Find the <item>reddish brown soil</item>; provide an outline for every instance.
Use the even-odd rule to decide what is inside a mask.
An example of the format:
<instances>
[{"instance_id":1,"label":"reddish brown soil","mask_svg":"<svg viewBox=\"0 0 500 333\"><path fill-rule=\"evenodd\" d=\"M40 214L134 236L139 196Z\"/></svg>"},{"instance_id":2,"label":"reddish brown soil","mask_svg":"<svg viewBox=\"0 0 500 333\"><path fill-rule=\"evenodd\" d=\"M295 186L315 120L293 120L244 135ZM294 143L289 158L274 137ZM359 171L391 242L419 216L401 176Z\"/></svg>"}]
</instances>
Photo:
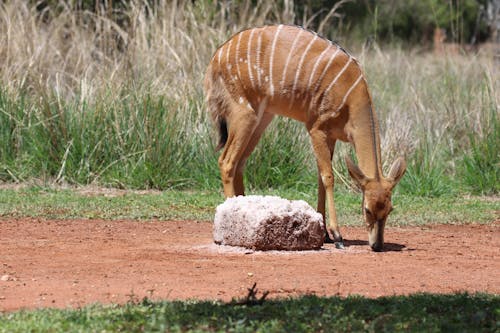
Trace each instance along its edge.
<instances>
[{"instance_id":1,"label":"reddish brown soil","mask_svg":"<svg viewBox=\"0 0 500 333\"><path fill-rule=\"evenodd\" d=\"M386 252L373 253L366 243L366 232L360 228L343 228L347 250L335 250L332 245L325 245L323 250L302 252L254 252L212 245L212 224L204 222L182 221L148 222L120 221L9 219L0 219L0 311L10 311L22 308L51 307L76 307L95 302L120 303L145 297L153 299L216 299L229 300L233 297L243 297L255 281L259 290L270 292L270 296L283 297L302 294L337 295L359 294L371 297L420 292L450 293L459 291L500 293L500 223L487 226L473 225L458 226L446 225L418 228L389 228L386 232Z\"/></svg>"}]
</instances>

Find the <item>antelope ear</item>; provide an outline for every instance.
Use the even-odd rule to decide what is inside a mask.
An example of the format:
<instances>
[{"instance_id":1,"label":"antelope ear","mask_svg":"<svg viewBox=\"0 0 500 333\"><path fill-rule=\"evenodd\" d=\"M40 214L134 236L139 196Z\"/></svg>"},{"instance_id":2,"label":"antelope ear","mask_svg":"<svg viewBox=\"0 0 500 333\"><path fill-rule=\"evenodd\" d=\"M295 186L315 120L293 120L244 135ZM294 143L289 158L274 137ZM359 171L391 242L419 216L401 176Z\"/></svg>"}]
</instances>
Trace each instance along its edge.
<instances>
[{"instance_id":1,"label":"antelope ear","mask_svg":"<svg viewBox=\"0 0 500 333\"><path fill-rule=\"evenodd\" d=\"M406 170L406 164L405 160L401 157L399 157L392 165L390 171L389 170L388 180L392 182L393 183L393 187L397 184L404 174Z\"/></svg>"},{"instance_id":2,"label":"antelope ear","mask_svg":"<svg viewBox=\"0 0 500 333\"><path fill-rule=\"evenodd\" d=\"M345 158L347 168L351 177L355 182L359 188L363 190L368 180L367 178L355 163L347 156Z\"/></svg>"}]
</instances>

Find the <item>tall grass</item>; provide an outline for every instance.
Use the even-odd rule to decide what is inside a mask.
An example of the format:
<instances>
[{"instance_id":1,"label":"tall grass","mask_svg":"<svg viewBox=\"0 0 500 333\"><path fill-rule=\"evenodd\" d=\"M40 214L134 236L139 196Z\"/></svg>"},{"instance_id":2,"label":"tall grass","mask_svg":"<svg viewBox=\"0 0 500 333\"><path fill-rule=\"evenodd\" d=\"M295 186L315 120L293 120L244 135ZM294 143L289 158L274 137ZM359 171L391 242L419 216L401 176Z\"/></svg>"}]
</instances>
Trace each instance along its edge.
<instances>
[{"instance_id":1,"label":"tall grass","mask_svg":"<svg viewBox=\"0 0 500 333\"><path fill-rule=\"evenodd\" d=\"M459 175L463 177L466 188L474 194L492 194L500 192L500 155L499 151L500 143L500 120L492 108L491 118L485 128L482 136L475 136L472 131L469 133L470 151L464 155L461 168L459 170Z\"/></svg>"},{"instance_id":2,"label":"tall grass","mask_svg":"<svg viewBox=\"0 0 500 333\"><path fill-rule=\"evenodd\" d=\"M58 10L38 11L24 1L11 0L0 3L0 180L10 182L37 181L104 185L131 188L219 188L217 154L214 150L215 133L205 111L202 84L206 66L216 48L232 34L244 28L271 23L300 23L293 13L293 0L279 3L242 1L237 2L179 1L158 0L153 7L149 1L133 0L120 11L93 13L79 10L61 1ZM402 180L401 191L423 195L441 195L450 191L477 191L468 186L484 168L476 148L486 140L492 150L486 162L494 175L498 167L497 141L490 141L493 136L498 137L499 71L492 59L477 55L441 57L397 48L381 49L377 46L374 51L361 50L356 53L366 72L381 124L384 168L398 155L405 155L409 161L408 174ZM280 187L297 188L316 186L316 167L307 135L301 125L289 120L275 119L248 163L247 181L257 190ZM346 144L338 146L334 166L342 185L348 182L342 156L349 152ZM492 177L488 177L479 193L499 193ZM332 36L331 39L350 40L345 36ZM345 45L352 49L360 49L355 45Z\"/></svg>"}]
</instances>

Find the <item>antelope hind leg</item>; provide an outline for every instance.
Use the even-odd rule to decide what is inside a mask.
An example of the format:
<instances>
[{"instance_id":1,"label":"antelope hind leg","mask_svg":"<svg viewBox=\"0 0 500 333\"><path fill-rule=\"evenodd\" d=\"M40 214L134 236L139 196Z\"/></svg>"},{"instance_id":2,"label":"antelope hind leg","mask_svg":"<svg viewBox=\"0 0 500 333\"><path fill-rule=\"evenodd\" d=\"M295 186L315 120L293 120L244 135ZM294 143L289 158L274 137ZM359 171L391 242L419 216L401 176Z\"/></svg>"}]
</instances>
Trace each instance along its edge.
<instances>
[{"instance_id":1,"label":"antelope hind leg","mask_svg":"<svg viewBox=\"0 0 500 333\"><path fill-rule=\"evenodd\" d=\"M251 138L257 123L257 117L254 111L250 109L238 106L233 106L232 111L227 118L228 124L228 138L223 152L219 158L219 166L224 190L224 194L226 198L241 194L242 188L236 188L235 176L237 167L244 153ZM242 179L237 181L241 183L237 187L242 187Z\"/></svg>"},{"instance_id":2,"label":"antelope hind leg","mask_svg":"<svg viewBox=\"0 0 500 333\"><path fill-rule=\"evenodd\" d=\"M237 166L234 180L235 192L236 195L244 195L244 188L243 175L246 162L248 158L251 154L257 145L262 135L272 120L275 114L264 112L260 121L255 129L252 134L250 141L249 141L245 150Z\"/></svg>"}]
</instances>

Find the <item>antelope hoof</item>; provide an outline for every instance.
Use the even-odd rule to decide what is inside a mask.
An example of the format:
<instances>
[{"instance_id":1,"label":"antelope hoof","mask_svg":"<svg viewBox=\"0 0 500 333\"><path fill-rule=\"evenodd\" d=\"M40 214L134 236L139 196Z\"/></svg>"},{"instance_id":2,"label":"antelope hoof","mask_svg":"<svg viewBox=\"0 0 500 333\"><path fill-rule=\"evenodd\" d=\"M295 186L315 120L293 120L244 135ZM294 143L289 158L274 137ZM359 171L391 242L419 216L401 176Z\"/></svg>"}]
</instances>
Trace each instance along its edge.
<instances>
[{"instance_id":1,"label":"antelope hoof","mask_svg":"<svg viewBox=\"0 0 500 333\"><path fill-rule=\"evenodd\" d=\"M343 249L341 250L345 249L345 248L344 244L342 240L338 241L335 242L335 247L338 249Z\"/></svg>"},{"instance_id":2,"label":"antelope hoof","mask_svg":"<svg viewBox=\"0 0 500 333\"><path fill-rule=\"evenodd\" d=\"M327 229L325 233L325 238L324 243L335 244L335 247L338 249L345 249L343 239L339 232L337 232L332 229L330 229L330 231ZM330 232L331 232L332 236L333 234L333 238L330 236Z\"/></svg>"},{"instance_id":3,"label":"antelope hoof","mask_svg":"<svg viewBox=\"0 0 500 333\"><path fill-rule=\"evenodd\" d=\"M339 249L345 249L345 248L342 236L338 233L335 233L334 231L334 243L336 248Z\"/></svg>"},{"instance_id":4,"label":"antelope hoof","mask_svg":"<svg viewBox=\"0 0 500 333\"><path fill-rule=\"evenodd\" d=\"M328 229L327 229L325 237L324 243L335 244L335 247L338 249L345 249L345 248L342 236L341 237L340 233L333 230L328 231ZM330 235L330 231L333 236L333 239Z\"/></svg>"},{"instance_id":5,"label":"antelope hoof","mask_svg":"<svg viewBox=\"0 0 500 333\"><path fill-rule=\"evenodd\" d=\"M332 244L336 242L330 237L330 236L328 232L329 231L326 231L325 236L324 244L325 243Z\"/></svg>"},{"instance_id":6,"label":"antelope hoof","mask_svg":"<svg viewBox=\"0 0 500 333\"><path fill-rule=\"evenodd\" d=\"M374 252L382 252L383 250L383 244L378 242L373 244L372 243L371 247Z\"/></svg>"}]
</instances>

